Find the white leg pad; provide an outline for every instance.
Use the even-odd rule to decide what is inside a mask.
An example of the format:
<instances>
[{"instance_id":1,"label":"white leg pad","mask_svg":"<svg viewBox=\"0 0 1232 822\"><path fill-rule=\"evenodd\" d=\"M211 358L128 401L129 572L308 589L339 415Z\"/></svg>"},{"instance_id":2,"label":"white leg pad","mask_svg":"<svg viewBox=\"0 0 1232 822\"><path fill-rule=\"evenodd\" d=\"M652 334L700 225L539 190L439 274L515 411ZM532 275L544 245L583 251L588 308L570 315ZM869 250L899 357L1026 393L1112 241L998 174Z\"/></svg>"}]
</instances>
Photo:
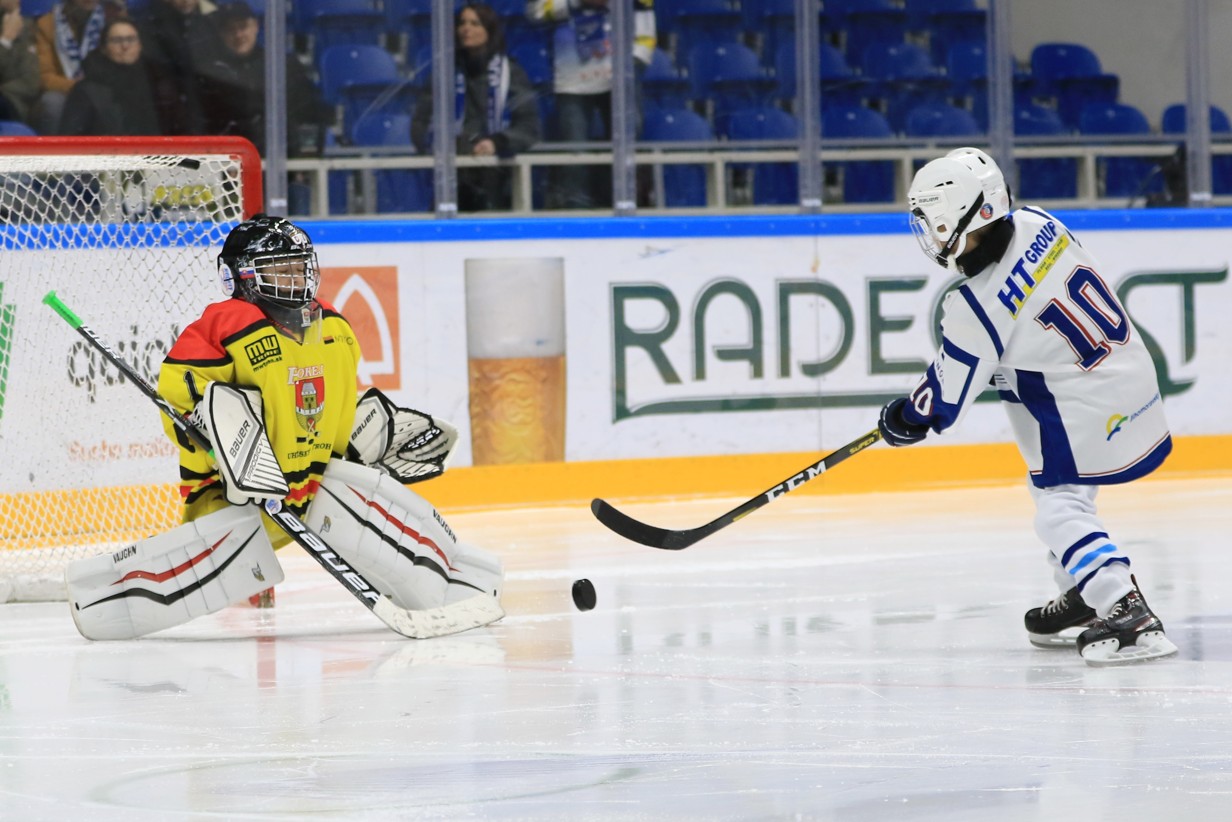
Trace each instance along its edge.
<instances>
[{"instance_id":1,"label":"white leg pad","mask_svg":"<svg viewBox=\"0 0 1232 822\"><path fill-rule=\"evenodd\" d=\"M458 541L444 519L427 501L385 473L354 463L336 459L330 462L306 518L306 524L323 536L329 546L400 607L410 610L423 610L445 606L483 593L499 599L503 577L502 563L495 555Z\"/></svg>"},{"instance_id":2,"label":"white leg pad","mask_svg":"<svg viewBox=\"0 0 1232 822\"><path fill-rule=\"evenodd\" d=\"M73 620L81 634L90 640L130 639L184 623L245 599L281 582L285 577L264 529L259 509L254 506L231 506L111 553L72 562L66 567L65 578Z\"/></svg>"}]
</instances>

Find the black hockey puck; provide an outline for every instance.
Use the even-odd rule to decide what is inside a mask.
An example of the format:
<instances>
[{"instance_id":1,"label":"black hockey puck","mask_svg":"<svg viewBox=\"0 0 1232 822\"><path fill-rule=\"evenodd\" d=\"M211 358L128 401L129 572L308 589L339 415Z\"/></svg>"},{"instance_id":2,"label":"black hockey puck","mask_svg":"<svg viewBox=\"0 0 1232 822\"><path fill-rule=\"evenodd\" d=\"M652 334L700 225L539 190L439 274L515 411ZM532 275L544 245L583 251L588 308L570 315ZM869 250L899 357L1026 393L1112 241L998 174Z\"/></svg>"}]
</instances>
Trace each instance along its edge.
<instances>
[{"instance_id":1,"label":"black hockey puck","mask_svg":"<svg viewBox=\"0 0 1232 822\"><path fill-rule=\"evenodd\" d=\"M595 589L592 583L587 579L577 579L572 586L572 596L576 607L582 611L589 611L595 607L597 599Z\"/></svg>"}]
</instances>

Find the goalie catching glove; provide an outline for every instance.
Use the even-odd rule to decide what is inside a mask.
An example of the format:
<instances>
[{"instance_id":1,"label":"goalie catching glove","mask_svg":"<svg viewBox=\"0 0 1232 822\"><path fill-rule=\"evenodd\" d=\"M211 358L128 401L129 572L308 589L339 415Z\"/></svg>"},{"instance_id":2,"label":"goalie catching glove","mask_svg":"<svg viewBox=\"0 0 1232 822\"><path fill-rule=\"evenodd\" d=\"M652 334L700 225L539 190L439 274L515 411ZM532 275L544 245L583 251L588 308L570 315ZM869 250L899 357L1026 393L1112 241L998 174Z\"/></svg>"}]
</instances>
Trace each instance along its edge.
<instances>
[{"instance_id":1,"label":"goalie catching glove","mask_svg":"<svg viewBox=\"0 0 1232 822\"><path fill-rule=\"evenodd\" d=\"M251 501L283 500L290 491L265 431L261 393L259 389L212 381L207 386L203 397L190 416L190 421L207 436L213 448L213 456L223 483L227 501L235 505L243 505Z\"/></svg>"},{"instance_id":2,"label":"goalie catching glove","mask_svg":"<svg viewBox=\"0 0 1232 822\"><path fill-rule=\"evenodd\" d=\"M376 387L367 390L359 399L348 449L348 459L382 470L404 484L422 481L440 475L457 440L457 430L451 425L421 412L396 406Z\"/></svg>"}]
</instances>

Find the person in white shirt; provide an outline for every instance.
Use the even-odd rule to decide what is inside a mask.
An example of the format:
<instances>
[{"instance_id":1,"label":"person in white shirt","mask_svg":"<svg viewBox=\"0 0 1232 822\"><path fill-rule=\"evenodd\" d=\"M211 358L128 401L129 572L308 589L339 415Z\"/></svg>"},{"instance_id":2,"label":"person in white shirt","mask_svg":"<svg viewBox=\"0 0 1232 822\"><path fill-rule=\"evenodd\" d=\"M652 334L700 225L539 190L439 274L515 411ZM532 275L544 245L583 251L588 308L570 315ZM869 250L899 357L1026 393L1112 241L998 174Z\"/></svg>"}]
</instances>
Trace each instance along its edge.
<instances>
[{"instance_id":1,"label":"person in white shirt","mask_svg":"<svg viewBox=\"0 0 1232 822\"><path fill-rule=\"evenodd\" d=\"M1171 451L1171 441L1153 362L1130 317L1101 273L1098 262L1057 218L1031 205L1014 210L1002 172L987 153L965 147L927 164L917 172L908 195L913 230L929 259L967 278L946 298L942 320L942 345L934 361L912 393L883 407L879 427L890 446L908 446L956 425L990 381L998 391L1029 473L1029 486L1036 505L1035 530L1045 545L1061 594L1045 606L1028 611L1024 620L1032 643L1042 647L1074 646L1090 665L1114 665L1168 656L1178 652L1138 589L1125 548L1112 539L1096 513L1095 498L1099 485L1128 482L1154 471Z\"/></svg>"},{"instance_id":2,"label":"person in white shirt","mask_svg":"<svg viewBox=\"0 0 1232 822\"><path fill-rule=\"evenodd\" d=\"M611 94L613 82L610 0L527 0L526 17L534 23L553 23L553 90L555 101L556 139L566 142L612 139ZM603 166L573 165L557 168L549 198L551 207L586 209L611 206L611 169ZM652 58L656 39L656 30L653 0L633 0L633 14L635 66L646 67Z\"/></svg>"}]
</instances>

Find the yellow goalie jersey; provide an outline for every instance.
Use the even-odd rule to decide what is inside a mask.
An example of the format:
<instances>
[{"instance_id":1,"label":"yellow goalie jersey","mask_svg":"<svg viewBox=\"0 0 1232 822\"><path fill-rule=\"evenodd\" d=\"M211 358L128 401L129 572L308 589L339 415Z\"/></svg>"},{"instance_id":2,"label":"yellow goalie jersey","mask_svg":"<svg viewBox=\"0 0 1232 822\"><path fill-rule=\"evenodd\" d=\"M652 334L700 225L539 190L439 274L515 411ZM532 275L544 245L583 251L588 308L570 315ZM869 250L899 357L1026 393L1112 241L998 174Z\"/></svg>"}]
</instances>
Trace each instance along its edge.
<instances>
[{"instance_id":1,"label":"yellow goalie jersey","mask_svg":"<svg viewBox=\"0 0 1232 822\"><path fill-rule=\"evenodd\" d=\"M320 314L300 343L270 320L257 305L235 298L211 305L179 337L161 365L158 392L179 411L186 413L194 408L209 382L218 381L254 387L261 390L265 428L290 490L285 504L302 519L331 458L345 455L354 420L357 398L357 365L361 352L349 323L329 305L318 302ZM180 447L180 493L185 502L185 522L227 506L220 476L208 454L179 437L170 421L164 418L164 428ZM285 544L287 536L267 521L267 531L275 545Z\"/></svg>"}]
</instances>

